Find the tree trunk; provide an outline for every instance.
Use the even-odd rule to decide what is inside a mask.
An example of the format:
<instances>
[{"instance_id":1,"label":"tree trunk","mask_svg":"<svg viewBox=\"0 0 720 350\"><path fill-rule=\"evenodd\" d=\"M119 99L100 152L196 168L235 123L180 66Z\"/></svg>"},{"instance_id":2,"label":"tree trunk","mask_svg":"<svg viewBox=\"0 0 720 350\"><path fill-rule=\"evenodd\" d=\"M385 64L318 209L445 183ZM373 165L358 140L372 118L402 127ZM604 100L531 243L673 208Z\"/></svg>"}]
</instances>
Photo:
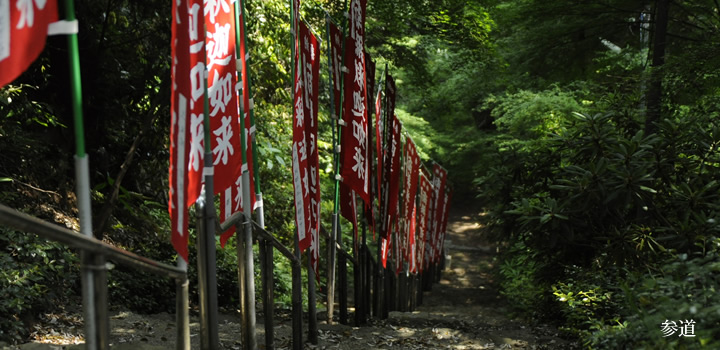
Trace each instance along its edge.
<instances>
[{"instance_id":1,"label":"tree trunk","mask_svg":"<svg viewBox=\"0 0 720 350\"><path fill-rule=\"evenodd\" d=\"M645 127L646 134L651 134L656 132L657 128L656 124L661 118L662 86L662 78L661 69L665 62L666 41L667 35L669 4L669 0L656 0L655 20L653 38L653 44L650 82L646 96L647 104Z\"/></svg>"}]
</instances>

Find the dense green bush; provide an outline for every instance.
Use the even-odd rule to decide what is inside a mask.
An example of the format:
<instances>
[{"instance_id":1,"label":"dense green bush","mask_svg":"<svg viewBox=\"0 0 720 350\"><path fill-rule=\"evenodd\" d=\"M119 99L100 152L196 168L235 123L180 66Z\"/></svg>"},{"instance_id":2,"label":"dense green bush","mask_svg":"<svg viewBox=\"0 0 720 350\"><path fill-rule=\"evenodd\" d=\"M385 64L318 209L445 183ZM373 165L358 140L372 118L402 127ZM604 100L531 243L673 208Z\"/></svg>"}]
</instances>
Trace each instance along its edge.
<instances>
[{"instance_id":1,"label":"dense green bush","mask_svg":"<svg viewBox=\"0 0 720 350\"><path fill-rule=\"evenodd\" d=\"M636 349L717 349L720 345L720 294L720 257L716 250L705 256L698 255L692 258L684 253L665 262L659 270L651 274L637 273L630 275L626 283L621 284L625 297L620 309L624 320L623 324L610 327L600 327L587 337L587 345L592 348L601 349L631 348ZM683 329L685 335L681 337L681 330L688 321L694 326ZM719 241L714 239L715 245Z\"/></svg>"},{"instance_id":2,"label":"dense green bush","mask_svg":"<svg viewBox=\"0 0 720 350\"><path fill-rule=\"evenodd\" d=\"M626 113L607 113L599 110L603 104L573 102L574 95L554 89L539 93L521 92L494 99L498 127L504 133L495 140L495 160L476 182L493 218L495 236L505 247L498 270L501 293L530 315L554 318L569 332L584 339L587 345L596 348L694 348L702 344L711 347L720 329L717 325L717 262L715 239L719 233L720 199L717 175L720 165L720 125L710 105L680 108L659 123L655 134L646 134L637 119ZM698 324L695 338L663 337L660 328L665 319L678 322L693 319ZM552 113L566 107L582 110L586 113Z\"/></svg>"},{"instance_id":3,"label":"dense green bush","mask_svg":"<svg viewBox=\"0 0 720 350\"><path fill-rule=\"evenodd\" d=\"M79 280L76 255L60 244L49 242L35 235L22 233L0 227L0 316L0 341L15 342L25 340L28 335L30 323L38 318L39 313L56 311L60 305L64 305L69 295L76 295Z\"/></svg>"}]
</instances>

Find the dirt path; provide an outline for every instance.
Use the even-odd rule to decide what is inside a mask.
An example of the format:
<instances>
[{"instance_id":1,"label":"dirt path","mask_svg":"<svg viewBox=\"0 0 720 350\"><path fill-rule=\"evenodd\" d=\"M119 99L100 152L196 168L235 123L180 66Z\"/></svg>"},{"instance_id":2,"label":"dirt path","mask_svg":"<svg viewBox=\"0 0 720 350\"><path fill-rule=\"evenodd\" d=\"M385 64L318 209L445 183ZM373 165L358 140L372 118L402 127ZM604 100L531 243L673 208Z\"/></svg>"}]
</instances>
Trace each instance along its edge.
<instances>
[{"instance_id":1,"label":"dirt path","mask_svg":"<svg viewBox=\"0 0 720 350\"><path fill-rule=\"evenodd\" d=\"M451 217L448 230L447 246L450 257L439 284L435 284L430 292L425 292L422 305L413 312L391 312L388 320L371 320L367 326L357 327L336 324L331 325L319 320L319 345L304 344L306 349L559 349L573 349L579 346L559 338L557 329L544 325L532 325L510 318L507 304L499 295L492 284L490 269L493 263L494 248L483 241L482 228L477 222L478 214L465 208L460 208ZM111 320L113 348L152 349L174 349L174 316L169 314L141 315L128 312L116 313ZM240 318L236 315L222 315L219 328L221 347L225 349L241 349L240 338ZM47 347L47 349L78 349L74 346L66 346L78 342L77 333L82 332L82 326L76 324L73 332L68 332L66 327L61 327L65 319L61 319L54 324L58 330L50 337L38 337L66 347ZM291 330L289 317L277 317L275 346L279 349L290 349ZM199 348L199 325L194 318L191 324L192 349ZM264 327L258 323L257 341L264 350Z\"/></svg>"}]
</instances>

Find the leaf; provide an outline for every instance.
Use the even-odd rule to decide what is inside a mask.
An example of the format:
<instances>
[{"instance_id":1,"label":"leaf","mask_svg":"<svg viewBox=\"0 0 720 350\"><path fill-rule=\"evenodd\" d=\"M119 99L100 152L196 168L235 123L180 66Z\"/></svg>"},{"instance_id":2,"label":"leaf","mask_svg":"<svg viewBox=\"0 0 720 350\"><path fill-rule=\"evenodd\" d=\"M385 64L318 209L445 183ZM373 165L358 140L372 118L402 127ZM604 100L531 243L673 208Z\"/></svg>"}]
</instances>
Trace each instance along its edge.
<instances>
[{"instance_id":1,"label":"leaf","mask_svg":"<svg viewBox=\"0 0 720 350\"><path fill-rule=\"evenodd\" d=\"M2 177L1 179L0 177L0 182L12 182L13 180L12 178L6 177Z\"/></svg>"}]
</instances>

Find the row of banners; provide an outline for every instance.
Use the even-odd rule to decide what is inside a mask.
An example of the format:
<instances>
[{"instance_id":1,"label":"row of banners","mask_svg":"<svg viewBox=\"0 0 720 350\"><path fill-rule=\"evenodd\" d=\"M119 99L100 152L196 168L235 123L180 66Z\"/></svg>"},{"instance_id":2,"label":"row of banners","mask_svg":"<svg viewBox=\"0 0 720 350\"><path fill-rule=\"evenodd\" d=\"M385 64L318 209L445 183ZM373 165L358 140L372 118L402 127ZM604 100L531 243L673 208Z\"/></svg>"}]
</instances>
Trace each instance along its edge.
<instances>
[{"instance_id":1,"label":"row of banners","mask_svg":"<svg viewBox=\"0 0 720 350\"><path fill-rule=\"evenodd\" d=\"M395 82L388 73L375 92L375 65L365 50L365 28L366 0L351 0L346 34L328 18L329 51L332 85L332 108L340 136L340 167L336 179L340 181L340 213L352 222L357 238L358 198L373 230L379 225L383 266L392 254L399 272L404 260L412 273L419 272L440 258L446 228L450 195L446 188L447 171L435 163L430 175L422 166L416 147L408 135L402 143L402 126L395 114ZM172 5L172 75L169 198L173 245L180 256L188 260L188 208L200 197L206 175L214 175L214 193L220 196L220 214L223 221L248 206L254 210L259 204L253 190L243 194L242 174L249 176L250 188L254 189L252 140L255 130L251 116L254 103L250 93L249 54L245 44L243 7L233 1L173 0ZM320 198L318 140L318 107L320 59L319 41L306 23L299 18L300 0L293 0L293 121L292 166L296 225L300 251L310 250L311 263L318 277L320 216ZM0 2L0 86L4 86L19 76L42 51L46 35L54 32L53 25L57 20L56 0L30 1ZM221 235L223 245L235 230L231 229Z\"/></svg>"},{"instance_id":2,"label":"row of banners","mask_svg":"<svg viewBox=\"0 0 720 350\"><path fill-rule=\"evenodd\" d=\"M446 188L447 171L438 164L434 164L432 176L425 171L414 143L409 136L405 138L404 147L401 141L402 126L394 112L396 95L394 80L386 72L384 88L379 87L375 93L375 65L364 47L366 0L352 0L349 5L347 36L328 18L329 58L332 86L332 113L340 112L341 118L338 122L340 140L340 165L339 169L341 214L353 223L353 231L357 237L358 197L372 229L380 225L382 264L386 266L388 256L393 255L397 272L403 269L403 262L407 262L409 271L415 274L440 258L446 228L450 195ZM298 22L298 45L301 53L294 56L297 66L295 78L293 164L295 189L296 219L301 250L310 247L312 262L317 260L318 223L313 221L318 212L319 193L313 187L317 173L317 150L314 146L317 128L307 134L308 120L312 123L317 118L305 116L305 124L299 123L299 113L309 113L306 108L303 112L298 106L309 103L311 112L317 113L317 93L300 93L303 84L317 88L318 70L309 71L310 61L314 65L316 61L313 55L308 56L308 43L318 43L316 39L303 21ZM296 148L307 147L308 165L296 161ZM376 198L380 222L376 222L373 208ZM297 188L308 184L306 173L310 174L310 190ZM371 128L373 115L376 142L372 142L373 134ZM313 216L309 219L300 213L309 211ZM311 44L310 54L319 49ZM311 79L297 75L314 74ZM305 140L300 135L311 135ZM371 186L374 179L378 186ZM303 240L314 243L302 244ZM299 6L299 1L295 0L295 6ZM383 110L383 89L385 105ZM374 107L370 102L374 98Z\"/></svg>"}]
</instances>

